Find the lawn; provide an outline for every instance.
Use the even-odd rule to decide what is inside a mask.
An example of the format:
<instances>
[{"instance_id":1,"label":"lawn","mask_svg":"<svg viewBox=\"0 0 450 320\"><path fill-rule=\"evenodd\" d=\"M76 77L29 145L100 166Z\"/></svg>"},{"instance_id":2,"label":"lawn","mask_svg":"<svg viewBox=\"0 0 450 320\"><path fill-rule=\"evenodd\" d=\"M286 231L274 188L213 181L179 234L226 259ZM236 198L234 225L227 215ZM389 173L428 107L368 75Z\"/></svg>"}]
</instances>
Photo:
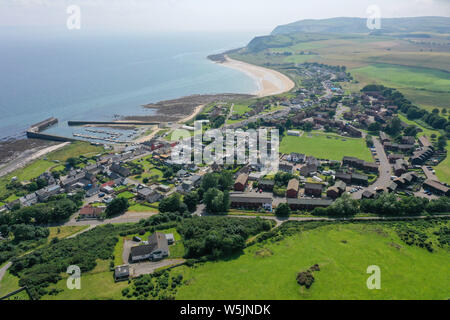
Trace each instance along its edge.
<instances>
[{"instance_id":1,"label":"lawn","mask_svg":"<svg viewBox=\"0 0 450 320\"><path fill-rule=\"evenodd\" d=\"M78 289L69 290L66 283L68 275L63 275L63 279L57 282L56 285L51 285L48 289L56 288L62 290L59 294L54 296L48 295L42 297L42 300L107 300L112 299L116 300L123 299L121 292L121 290L128 286L127 281L119 282L115 283L113 276L113 272L109 270L109 264L110 260L97 260L97 267L93 270L83 274L81 274L81 289L77 290Z\"/></svg>"},{"instance_id":2,"label":"lawn","mask_svg":"<svg viewBox=\"0 0 450 320\"><path fill-rule=\"evenodd\" d=\"M20 288L19 283L19 278L14 276L8 271L7 271L4 276L0 283L0 297L4 296L7 294Z\"/></svg>"},{"instance_id":3,"label":"lawn","mask_svg":"<svg viewBox=\"0 0 450 320\"><path fill-rule=\"evenodd\" d=\"M126 192L123 192L117 195L118 199L119 198L131 199L135 197L135 195L129 191L124 191Z\"/></svg>"},{"instance_id":4,"label":"lawn","mask_svg":"<svg viewBox=\"0 0 450 320\"><path fill-rule=\"evenodd\" d=\"M284 136L280 144L280 152L287 154L292 152L305 153L303 154L314 156L321 159L340 160L345 156L353 156L371 162L373 161L371 154L365 143L364 139L351 138L338 136L331 133L325 133L313 132L309 133L305 132L301 137L293 136Z\"/></svg>"},{"instance_id":5,"label":"lawn","mask_svg":"<svg viewBox=\"0 0 450 320\"><path fill-rule=\"evenodd\" d=\"M58 227L49 227L50 234L49 235L48 240L51 241L51 239L56 238L60 239L68 237L81 231L88 228L90 226L60 226Z\"/></svg>"},{"instance_id":6,"label":"lawn","mask_svg":"<svg viewBox=\"0 0 450 320\"><path fill-rule=\"evenodd\" d=\"M279 242L254 245L244 250L244 254L224 261L216 262L208 262L195 268L184 266L172 270L174 275L181 273L188 284L181 287L177 294L176 299L231 299L235 300L260 299L394 299L447 299L450 295L450 280L448 276L448 262L450 257L448 249L439 249L433 253L419 247L409 246L402 242L391 228L386 225L356 223L352 224L334 224L295 234ZM320 267L320 271L314 272L315 281L310 289L301 288L296 281L296 274L317 263ZM366 272L369 265L378 265L381 270L381 290L367 290L366 281L369 276Z\"/></svg>"}]
</instances>

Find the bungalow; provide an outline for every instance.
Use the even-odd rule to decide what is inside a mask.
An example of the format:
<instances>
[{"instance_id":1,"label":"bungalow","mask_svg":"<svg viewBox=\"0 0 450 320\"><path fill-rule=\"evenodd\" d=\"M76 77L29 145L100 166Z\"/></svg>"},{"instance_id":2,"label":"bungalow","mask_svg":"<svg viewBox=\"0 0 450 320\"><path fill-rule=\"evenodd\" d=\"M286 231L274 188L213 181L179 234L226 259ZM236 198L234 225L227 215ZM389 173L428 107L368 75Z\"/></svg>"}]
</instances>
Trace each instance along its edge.
<instances>
[{"instance_id":1,"label":"bungalow","mask_svg":"<svg viewBox=\"0 0 450 320\"><path fill-rule=\"evenodd\" d=\"M333 202L333 200L329 199L318 199L296 198L287 198L287 203L292 210L311 210L317 207L326 207L330 206Z\"/></svg>"},{"instance_id":2,"label":"bungalow","mask_svg":"<svg viewBox=\"0 0 450 320\"><path fill-rule=\"evenodd\" d=\"M423 183L423 188L437 194L441 195L450 196L450 189L444 185L439 182L438 182L434 180L428 179Z\"/></svg>"},{"instance_id":3,"label":"bungalow","mask_svg":"<svg viewBox=\"0 0 450 320\"><path fill-rule=\"evenodd\" d=\"M297 198L298 196L299 186L299 182L297 179L293 178L294 179L289 180L287 188L286 195L289 198Z\"/></svg>"},{"instance_id":4,"label":"bungalow","mask_svg":"<svg viewBox=\"0 0 450 320\"><path fill-rule=\"evenodd\" d=\"M234 185L234 190L237 191L244 191L247 185L248 179L248 174L242 173L237 178Z\"/></svg>"},{"instance_id":5,"label":"bungalow","mask_svg":"<svg viewBox=\"0 0 450 320\"><path fill-rule=\"evenodd\" d=\"M321 197L322 192L323 188L323 184L317 183L306 183L305 186L305 194L310 195L316 196L317 197Z\"/></svg>"},{"instance_id":6,"label":"bungalow","mask_svg":"<svg viewBox=\"0 0 450 320\"><path fill-rule=\"evenodd\" d=\"M85 205L87 206L82 207L79 212L79 218L83 219L98 218L99 218L104 211L105 209L105 207L94 207L90 205Z\"/></svg>"},{"instance_id":7,"label":"bungalow","mask_svg":"<svg viewBox=\"0 0 450 320\"><path fill-rule=\"evenodd\" d=\"M272 210L273 197L257 193L249 193L231 192L230 195L230 202L232 207L237 208L243 208L254 209L263 208L270 211Z\"/></svg>"},{"instance_id":8,"label":"bungalow","mask_svg":"<svg viewBox=\"0 0 450 320\"><path fill-rule=\"evenodd\" d=\"M145 260L159 260L165 257L169 256L169 251L168 242L164 233L156 232L148 238L148 244L136 246L131 248L130 253L130 259L132 263L137 262Z\"/></svg>"}]
</instances>

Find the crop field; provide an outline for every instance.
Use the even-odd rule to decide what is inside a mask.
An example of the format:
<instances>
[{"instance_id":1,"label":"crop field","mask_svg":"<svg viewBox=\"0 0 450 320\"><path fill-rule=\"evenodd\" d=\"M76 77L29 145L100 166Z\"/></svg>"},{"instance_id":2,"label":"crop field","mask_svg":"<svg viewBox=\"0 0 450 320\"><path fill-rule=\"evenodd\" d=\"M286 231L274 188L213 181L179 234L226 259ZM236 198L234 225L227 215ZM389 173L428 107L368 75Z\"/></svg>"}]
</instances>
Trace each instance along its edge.
<instances>
[{"instance_id":1,"label":"crop field","mask_svg":"<svg viewBox=\"0 0 450 320\"><path fill-rule=\"evenodd\" d=\"M182 273L186 283L177 293L176 299L230 299L234 300L247 299L286 299L290 300L321 299L448 299L450 295L450 284L448 276L448 261L450 257L448 249L439 249L432 253L422 248L405 244L391 227L383 224L372 224L354 223L352 224L333 224L298 233L273 243L269 241L248 247L243 254L223 261L205 263L193 269L185 266L172 270L173 274ZM299 286L296 281L297 273L305 270L315 264L319 264L320 270L314 272L315 281L309 289ZM381 272L381 290L369 290L365 284L369 276L366 271L370 265L379 265Z\"/></svg>"},{"instance_id":2,"label":"crop field","mask_svg":"<svg viewBox=\"0 0 450 320\"><path fill-rule=\"evenodd\" d=\"M343 137L330 133L320 133L316 132L308 133L305 132L301 137L293 136L284 136L280 144L280 152L285 154L293 152L303 153L309 155L322 159L341 160L345 156L353 156L368 161L373 161L371 154L365 143L364 139Z\"/></svg>"}]
</instances>

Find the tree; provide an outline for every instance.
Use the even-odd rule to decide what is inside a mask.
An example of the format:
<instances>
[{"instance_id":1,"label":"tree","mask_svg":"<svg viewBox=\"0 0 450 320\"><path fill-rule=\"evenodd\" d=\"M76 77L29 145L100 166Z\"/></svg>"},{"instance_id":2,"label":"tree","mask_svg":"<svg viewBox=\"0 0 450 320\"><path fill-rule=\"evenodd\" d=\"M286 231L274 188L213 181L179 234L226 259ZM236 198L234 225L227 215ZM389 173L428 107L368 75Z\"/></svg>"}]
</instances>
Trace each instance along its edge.
<instances>
[{"instance_id":1,"label":"tree","mask_svg":"<svg viewBox=\"0 0 450 320\"><path fill-rule=\"evenodd\" d=\"M158 208L160 212L176 212L180 210L181 204L181 195L177 193L174 193L168 197L164 198L159 204Z\"/></svg>"},{"instance_id":2,"label":"tree","mask_svg":"<svg viewBox=\"0 0 450 320\"><path fill-rule=\"evenodd\" d=\"M125 212L129 207L128 199L120 197L112 200L108 205L105 211L107 217L109 217L121 214Z\"/></svg>"},{"instance_id":3,"label":"tree","mask_svg":"<svg viewBox=\"0 0 450 320\"><path fill-rule=\"evenodd\" d=\"M198 196L197 192L193 191L184 196L183 202L185 203L187 207L190 212L194 212L196 210L198 201Z\"/></svg>"},{"instance_id":4,"label":"tree","mask_svg":"<svg viewBox=\"0 0 450 320\"><path fill-rule=\"evenodd\" d=\"M433 114L439 114L439 109L438 108L434 108L432 111Z\"/></svg>"},{"instance_id":5,"label":"tree","mask_svg":"<svg viewBox=\"0 0 450 320\"><path fill-rule=\"evenodd\" d=\"M351 198L351 197L348 193L344 193L341 197L336 200L327 210L329 214L343 216L347 216L354 215L359 212L359 208L357 200Z\"/></svg>"},{"instance_id":6,"label":"tree","mask_svg":"<svg viewBox=\"0 0 450 320\"><path fill-rule=\"evenodd\" d=\"M228 191L223 192L216 188L211 188L206 191L203 196L207 211L213 213L224 213L228 211L229 207L229 195Z\"/></svg>"},{"instance_id":7,"label":"tree","mask_svg":"<svg viewBox=\"0 0 450 320\"><path fill-rule=\"evenodd\" d=\"M172 177L174 173L172 168L170 167L165 167L163 170L163 177L167 179L171 178Z\"/></svg>"},{"instance_id":8,"label":"tree","mask_svg":"<svg viewBox=\"0 0 450 320\"><path fill-rule=\"evenodd\" d=\"M373 132L377 132L381 129L381 125L377 122L375 122L371 123L368 127L368 131Z\"/></svg>"},{"instance_id":9,"label":"tree","mask_svg":"<svg viewBox=\"0 0 450 320\"><path fill-rule=\"evenodd\" d=\"M275 211L275 214L278 216L282 217L286 217L290 215L291 211L291 210L288 204L286 203L283 203L279 204Z\"/></svg>"},{"instance_id":10,"label":"tree","mask_svg":"<svg viewBox=\"0 0 450 320\"><path fill-rule=\"evenodd\" d=\"M437 148L440 150L444 150L447 145L447 140L445 136L440 136L438 139L437 144Z\"/></svg>"}]
</instances>

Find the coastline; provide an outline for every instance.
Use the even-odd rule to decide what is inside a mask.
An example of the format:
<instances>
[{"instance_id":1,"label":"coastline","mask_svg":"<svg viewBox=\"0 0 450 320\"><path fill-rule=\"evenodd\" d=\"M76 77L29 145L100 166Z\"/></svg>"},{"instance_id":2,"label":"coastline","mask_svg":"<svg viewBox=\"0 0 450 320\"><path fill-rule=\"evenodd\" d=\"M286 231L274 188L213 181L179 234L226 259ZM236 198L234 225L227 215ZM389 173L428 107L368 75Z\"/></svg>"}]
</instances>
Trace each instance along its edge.
<instances>
[{"instance_id":1,"label":"coastline","mask_svg":"<svg viewBox=\"0 0 450 320\"><path fill-rule=\"evenodd\" d=\"M242 72L254 79L258 87L257 92L251 93L259 97L264 97L284 93L289 91L295 87L295 83L287 76L275 70L270 69L251 64L237 60L232 59L226 55L224 55L224 62L215 62L222 65Z\"/></svg>"}]
</instances>

